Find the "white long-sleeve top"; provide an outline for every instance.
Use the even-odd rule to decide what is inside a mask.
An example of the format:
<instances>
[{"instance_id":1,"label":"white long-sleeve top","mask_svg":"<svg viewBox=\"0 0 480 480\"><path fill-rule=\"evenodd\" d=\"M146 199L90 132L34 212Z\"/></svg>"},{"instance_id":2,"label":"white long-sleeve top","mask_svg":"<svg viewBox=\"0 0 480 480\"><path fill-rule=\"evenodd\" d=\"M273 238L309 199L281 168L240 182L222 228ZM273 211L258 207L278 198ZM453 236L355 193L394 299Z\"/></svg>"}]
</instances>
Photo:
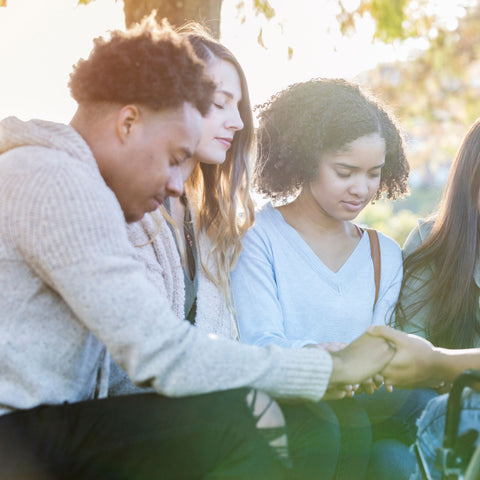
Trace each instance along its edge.
<instances>
[{"instance_id":1,"label":"white long-sleeve top","mask_svg":"<svg viewBox=\"0 0 480 480\"><path fill-rule=\"evenodd\" d=\"M381 280L378 299L374 310L375 287L373 265L368 234L363 235L355 249L342 267L336 273L329 269L312 250L296 230L284 220L282 214L271 205L267 203L256 216L255 224L243 239L241 256L232 276L233 289L241 342L258 345L274 344L289 348L297 348L310 344L325 342L350 342L365 331L368 326L374 324L383 324L389 319L399 294L403 272L401 249L395 241L379 232L381 256Z\"/></svg>"},{"instance_id":2,"label":"white long-sleeve top","mask_svg":"<svg viewBox=\"0 0 480 480\"><path fill-rule=\"evenodd\" d=\"M183 396L241 387L257 388L278 397L296 397L317 400L323 396L331 373L332 359L327 353L310 349L288 350L276 347L261 348L244 345L207 334L176 317L168 303L148 278L145 265L137 260L135 250L128 238L123 212L114 194L105 183L90 149L81 136L70 126L37 120L26 122L10 117L0 122L0 414L44 404L56 404L106 396L108 388L108 352L137 385L153 387L156 391L169 396Z\"/></svg>"}]
</instances>

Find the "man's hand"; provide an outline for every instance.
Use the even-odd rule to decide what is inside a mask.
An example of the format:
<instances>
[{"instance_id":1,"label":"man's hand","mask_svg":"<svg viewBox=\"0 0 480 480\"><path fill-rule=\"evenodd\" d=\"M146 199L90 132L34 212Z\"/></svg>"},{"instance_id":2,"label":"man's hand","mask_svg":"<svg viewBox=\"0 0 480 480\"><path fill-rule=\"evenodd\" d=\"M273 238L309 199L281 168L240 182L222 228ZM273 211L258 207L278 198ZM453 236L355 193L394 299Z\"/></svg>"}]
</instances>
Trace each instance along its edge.
<instances>
[{"instance_id":1,"label":"man's hand","mask_svg":"<svg viewBox=\"0 0 480 480\"><path fill-rule=\"evenodd\" d=\"M345 385L356 385L372 378L383 370L393 357L395 351L394 347L383 339L375 337L366 333L359 337L347 346L339 351L331 353L333 361L333 368L330 380L329 389L333 388L338 389Z\"/></svg>"}]
</instances>

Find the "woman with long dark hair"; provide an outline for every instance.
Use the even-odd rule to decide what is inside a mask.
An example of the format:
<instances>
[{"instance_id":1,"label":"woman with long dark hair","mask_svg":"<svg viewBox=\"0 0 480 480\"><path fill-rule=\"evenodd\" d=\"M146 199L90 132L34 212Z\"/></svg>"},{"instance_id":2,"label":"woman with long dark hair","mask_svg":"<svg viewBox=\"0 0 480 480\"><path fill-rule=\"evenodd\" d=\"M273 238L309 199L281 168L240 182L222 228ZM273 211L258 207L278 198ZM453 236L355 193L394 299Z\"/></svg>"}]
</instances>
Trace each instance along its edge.
<instances>
[{"instance_id":1,"label":"woman with long dark hair","mask_svg":"<svg viewBox=\"0 0 480 480\"><path fill-rule=\"evenodd\" d=\"M480 368L480 320L479 297L480 289L479 233L480 187L480 118L470 128L463 140L452 165L448 181L437 214L422 222L411 232L404 245L404 275L400 297L396 309L395 326L407 332L420 335L432 343L431 348L411 338L403 337L394 331L378 330L380 334L396 345L401 355L396 355L396 361L385 373L387 382L406 387L431 383L445 385L444 390L448 390L450 383L466 368ZM440 478L441 474L434 465L436 447L440 447L443 435L447 397L443 396L431 402L420 419L417 442L422 451L433 478ZM471 392L464 397L464 411L459 431L480 426L480 395Z\"/></svg>"},{"instance_id":2,"label":"woman with long dark hair","mask_svg":"<svg viewBox=\"0 0 480 480\"><path fill-rule=\"evenodd\" d=\"M480 119L470 127L459 149L451 171L437 215L419 223L409 236L404 246L404 276L400 297L396 309L395 324L403 330L423 336L439 347L452 348L480 347L480 320L479 297L480 276L479 249L480 138Z\"/></svg>"}]
</instances>

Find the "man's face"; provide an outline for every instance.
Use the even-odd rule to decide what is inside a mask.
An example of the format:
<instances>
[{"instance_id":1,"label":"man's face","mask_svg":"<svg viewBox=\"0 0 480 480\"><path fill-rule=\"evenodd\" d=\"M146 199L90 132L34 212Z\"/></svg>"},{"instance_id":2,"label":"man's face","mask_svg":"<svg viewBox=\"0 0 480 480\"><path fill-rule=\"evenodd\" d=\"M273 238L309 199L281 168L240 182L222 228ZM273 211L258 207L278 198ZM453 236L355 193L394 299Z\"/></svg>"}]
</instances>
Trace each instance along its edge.
<instances>
[{"instance_id":1,"label":"man's face","mask_svg":"<svg viewBox=\"0 0 480 480\"><path fill-rule=\"evenodd\" d=\"M145 213L155 210L169 196L181 196L184 182L182 167L190 158L196 149L201 136L202 122L201 114L192 105L185 103L182 107L156 112L143 108L139 112L139 117L134 120L128 119L117 128L123 129L121 136L122 139L118 157L100 168L103 177L116 196L124 213L126 221L130 223L141 219Z\"/></svg>"}]
</instances>

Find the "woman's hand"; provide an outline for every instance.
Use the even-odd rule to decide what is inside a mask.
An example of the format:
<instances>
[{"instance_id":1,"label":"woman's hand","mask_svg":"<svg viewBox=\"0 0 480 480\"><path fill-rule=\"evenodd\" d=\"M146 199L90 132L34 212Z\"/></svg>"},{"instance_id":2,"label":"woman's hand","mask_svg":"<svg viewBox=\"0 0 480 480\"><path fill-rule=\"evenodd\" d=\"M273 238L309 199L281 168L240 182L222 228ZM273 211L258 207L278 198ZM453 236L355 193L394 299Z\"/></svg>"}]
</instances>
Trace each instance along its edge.
<instances>
[{"instance_id":1,"label":"woman's hand","mask_svg":"<svg viewBox=\"0 0 480 480\"><path fill-rule=\"evenodd\" d=\"M327 389L327 394L336 395L338 396L334 398L350 398L357 394L363 393L370 394L379 389L383 384L384 380L382 376L377 374L366 380L360 384L350 385L345 385L343 389L336 389L330 393ZM339 342L323 342L316 345L316 347L321 348L331 353L340 351L348 345L347 343Z\"/></svg>"},{"instance_id":2,"label":"woman's hand","mask_svg":"<svg viewBox=\"0 0 480 480\"><path fill-rule=\"evenodd\" d=\"M320 348L322 348L330 353L336 352L341 350L347 346L347 344L342 342L323 342L316 345Z\"/></svg>"},{"instance_id":3,"label":"woman's hand","mask_svg":"<svg viewBox=\"0 0 480 480\"><path fill-rule=\"evenodd\" d=\"M340 342L320 342L322 343L304 345L306 346L303 348L318 348L326 351L330 353L338 351L346 347L347 345L346 343Z\"/></svg>"},{"instance_id":4,"label":"woman's hand","mask_svg":"<svg viewBox=\"0 0 480 480\"><path fill-rule=\"evenodd\" d=\"M355 386L351 385L341 385L339 386L333 386L328 388L322 400L336 400L346 398L350 398L354 396L355 392Z\"/></svg>"},{"instance_id":5,"label":"woman's hand","mask_svg":"<svg viewBox=\"0 0 480 480\"><path fill-rule=\"evenodd\" d=\"M384 377L379 374L375 374L372 378L368 379L360 384L357 389L355 393L357 394L364 393L369 394L373 394L377 390L379 390L384 383Z\"/></svg>"}]
</instances>

